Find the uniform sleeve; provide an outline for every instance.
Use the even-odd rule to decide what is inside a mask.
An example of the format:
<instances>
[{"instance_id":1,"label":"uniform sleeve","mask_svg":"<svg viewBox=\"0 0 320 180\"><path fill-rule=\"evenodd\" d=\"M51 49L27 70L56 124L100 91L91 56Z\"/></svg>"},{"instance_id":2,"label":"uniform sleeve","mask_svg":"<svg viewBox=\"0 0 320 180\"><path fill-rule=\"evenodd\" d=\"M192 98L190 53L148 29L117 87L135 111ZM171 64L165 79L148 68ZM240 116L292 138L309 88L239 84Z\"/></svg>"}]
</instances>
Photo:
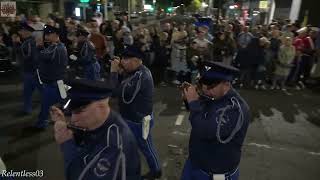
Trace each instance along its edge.
<instances>
[{"instance_id":1,"label":"uniform sleeve","mask_svg":"<svg viewBox=\"0 0 320 180\"><path fill-rule=\"evenodd\" d=\"M77 151L76 145L74 139L70 139L72 140L69 140L60 145L61 151L62 151L64 160L65 170L67 170L72 161L76 158L78 154Z\"/></svg>"},{"instance_id":2,"label":"uniform sleeve","mask_svg":"<svg viewBox=\"0 0 320 180\"><path fill-rule=\"evenodd\" d=\"M58 50L59 50L60 62L62 65L67 66L68 62L68 55L67 50L65 46L60 46Z\"/></svg>"},{"instance_id":3,"label":"uniform sleeve","mask_svg":"<svg viewBox=\"0 0 320 180\"><path fill-rule=\"evenodd\" d=\"M38 57L39 55L39 51L36 45L36 43L37 42L33 41L31 43L30 41L31 49L31 58L35 61L37 61L34 63L38 64L39 62L38 63L39 59Z\"/></svg>"},{"instance_id":4,"label":"uniform sleeve","mask_svg":"<svg viewBox=\"0 0 320 180\"><path fill-rule=\"evenodd\" d=\"M197 129L199 122L201 125L201 121L202 111L201 101L199 100L195 101L189 102L189 107L190 111L189 120L193 129L196 130L196 127Z\"/></svg>"},{"instance_id":5,"label":"uniform sleeve","mask_svg":"<svg viewBox=\"0 0 320 180\"><path fill-rule=\"evenodd\" d=\"M119 77L119 73L113 72L111 72L109 77L109 81L113 89L112 96L113 97L120 97L121 93L120 82Z\"/></svg>"},{"instance_id":6,"label":"uniform sleeve","mask_svg":"<svg viewBox=\"0 0 320 180\"><path fill-rule=\"evenodd\" d=\"M154 86L152 76L150 71L146 71L146 73L142 75L141 89L140 89L142 96L138 96L144 99L140 102L143 102L145 106L141 109L142 111L140 115L141 117L140 116L141 120L145 115L149 115L153 110L153 104L152 100L153 98L153 94ZM132 92L134 92L133 90Z\"/></svg>"}]
</instances>

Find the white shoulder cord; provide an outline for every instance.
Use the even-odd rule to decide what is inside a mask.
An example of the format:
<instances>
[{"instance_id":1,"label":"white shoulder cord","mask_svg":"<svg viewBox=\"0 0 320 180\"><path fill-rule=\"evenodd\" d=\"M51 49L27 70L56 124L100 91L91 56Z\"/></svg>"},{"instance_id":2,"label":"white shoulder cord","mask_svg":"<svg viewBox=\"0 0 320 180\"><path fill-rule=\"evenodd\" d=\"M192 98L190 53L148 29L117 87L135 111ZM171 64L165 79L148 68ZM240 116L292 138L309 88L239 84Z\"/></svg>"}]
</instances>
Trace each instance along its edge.
<instances>
[{"instance_id":1,"label":"white shoulder cord","mask_svg":"<svg viewBox=\"0 0 320 180\"><path fill-rule=\"evenodd\" d=\"M141 71L137 71L133 76L127 79L122 82L124 84L122 90L122 99L125 104L131 104L135 98L141 88L141 84L142 78L141 79L142 73ZM129 84L132 79L136 77L137 75L138 77L139 78L134 92L130 100L127 101L124 96L125 94L125 90L126 88Z\"/></svg>"},{"instance_id":2,"label":"white shoulder cord","mask_svg":"<svg viewBox=\"0 0 320 180\"><path fill-rule=\"evenodd\" d=\"M219 142L223 144L229 143L233 138L236 133L240 130L242 126L244 121L244 117L242 109L238 100L234 97L231 98L232 106L233 108L236 104L238 106L240 115L238 117L237 123L235 127L231 133L229 137L224 140L221 139L220 132L222 124L223 118L218 118L218 123L217 127L216 136ZM229 107L224 108L226 109L221 109L223 110L225 110ZM223 117L223 114L222 115Z\"/></svg>"},{"instance_id":3,"label":"white shoulder cord","mask_svg":"<svg viewBox=\"0 0 320 180\"><path fill-rule=\"evenodd\" d=\"M51 60L53 60L55 56L57 48L57 45L50 45L49 47L41 51L41 53L45 54L49 54L53 53L51 57ZM60 62L60 54L58 57L59 59L59 64Z\"/></svg>"},{"instance_id":4,"label":"white shoulder cord","mask_svg":"<svg viewBox=\"0 0 320 180\"><path fill-rule=\"evenodd\" d=\"M107 146L106 146L97 153L92 160L88 163L79 176L78 180L83 180L85 175L89 170L99 159L102 152L108 148L109 148L110 144L109 141L110 135L110 131L113 126L116 130L117 140L117 147L120 148L120 155L117 160L115 172L117 172L119 168L120 167L117 167L120 161L120 158L123 158L124 155L122 151L123 147L122 143L122 139L119 132L119 128L116 124L112 124L108 129L107 134ZM125 170L125 164L122 163L123 167ZM115 177L112 178L115 179ZM124 180L126 179L121 179Z\"/></svg>"},{"instance_id":5,"label":"white shoulder cord","mask_svg":"<svg viewBox=\"0 0 320 180\"><path fill-rule=\"evenodd\" d=\"M88 54L88 42L84 42L84 43L81 49L80 54L82 56L87 56Z\"/></svg>"}]
</instances>

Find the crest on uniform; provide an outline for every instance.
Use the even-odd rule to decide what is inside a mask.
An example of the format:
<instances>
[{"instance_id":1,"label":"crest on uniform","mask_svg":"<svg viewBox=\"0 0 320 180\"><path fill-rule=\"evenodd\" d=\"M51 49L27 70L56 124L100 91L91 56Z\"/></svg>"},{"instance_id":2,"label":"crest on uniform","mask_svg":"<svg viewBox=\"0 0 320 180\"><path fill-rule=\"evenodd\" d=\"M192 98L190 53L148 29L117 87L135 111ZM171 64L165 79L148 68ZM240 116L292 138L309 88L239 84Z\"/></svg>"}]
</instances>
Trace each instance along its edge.
<instances>
[{"instance_id":1,"label":"crest on uniform","mask_svg":"<svg viewBox=\"0 0 320 180\"><path fill-rule=\"evenodd\" d=\"M213 68L209 66L205 66L205 70L208 71Z\"/></svg>"},{"instance_id":2,"label":"crest on uniform","mask_svg":"<svg viewBox=\"0 0 320 180\"><path fill-rule=\"evenodd\" d=\"M108 159L104 158L103 158L101 159L97 162L96 168L95 166L94 170L94 174L98 177L102 177L106 175L111 168L111 164Z\"/></svg>"}]
</instances>

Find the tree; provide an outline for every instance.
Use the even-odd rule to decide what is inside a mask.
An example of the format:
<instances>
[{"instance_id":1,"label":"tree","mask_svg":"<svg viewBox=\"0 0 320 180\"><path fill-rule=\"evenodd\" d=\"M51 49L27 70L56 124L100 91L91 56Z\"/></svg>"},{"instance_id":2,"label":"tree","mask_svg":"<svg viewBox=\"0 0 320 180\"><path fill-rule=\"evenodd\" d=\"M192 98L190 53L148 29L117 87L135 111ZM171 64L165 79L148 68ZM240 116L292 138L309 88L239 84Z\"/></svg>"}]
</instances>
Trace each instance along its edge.
<instances>
[{"instance_id":1,"label":"tree","mask_svg":"<svg viewBox=\"0 0 320 180\"><path fill-rule=\"evenodd\" d=\"M192 1L188 7L187 5L187 10L191 12L195 12L199 10L201 6L201 1L199 0L192 0Z\"/></svg>"}]
</instances>

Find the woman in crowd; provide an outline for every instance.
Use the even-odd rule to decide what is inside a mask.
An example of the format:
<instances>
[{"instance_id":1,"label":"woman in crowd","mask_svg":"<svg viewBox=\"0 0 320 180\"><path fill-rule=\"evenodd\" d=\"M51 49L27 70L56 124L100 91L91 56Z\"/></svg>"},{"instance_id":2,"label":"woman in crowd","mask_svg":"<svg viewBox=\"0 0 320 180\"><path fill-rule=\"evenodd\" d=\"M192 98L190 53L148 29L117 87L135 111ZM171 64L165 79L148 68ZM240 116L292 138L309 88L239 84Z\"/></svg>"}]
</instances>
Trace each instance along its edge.
<instances>
[{"instance_id":1,"label":"woman in crowd","mask_svg":"<svg viewBox=\"0 0 320 180\"><path fill-rule=\"evenodd\" d=\"M277 87L277 83L279 83L281 90L286 91L285 84L287 78L289 74L290 69L292 66L291 64L295 56L295 49L293 45L292 44L292 38L288 37L286 37L283 42L283 44L280 48L278 61L277 61L273 79L271 89L275 89Z\"/></svg>"}]
</instances>

